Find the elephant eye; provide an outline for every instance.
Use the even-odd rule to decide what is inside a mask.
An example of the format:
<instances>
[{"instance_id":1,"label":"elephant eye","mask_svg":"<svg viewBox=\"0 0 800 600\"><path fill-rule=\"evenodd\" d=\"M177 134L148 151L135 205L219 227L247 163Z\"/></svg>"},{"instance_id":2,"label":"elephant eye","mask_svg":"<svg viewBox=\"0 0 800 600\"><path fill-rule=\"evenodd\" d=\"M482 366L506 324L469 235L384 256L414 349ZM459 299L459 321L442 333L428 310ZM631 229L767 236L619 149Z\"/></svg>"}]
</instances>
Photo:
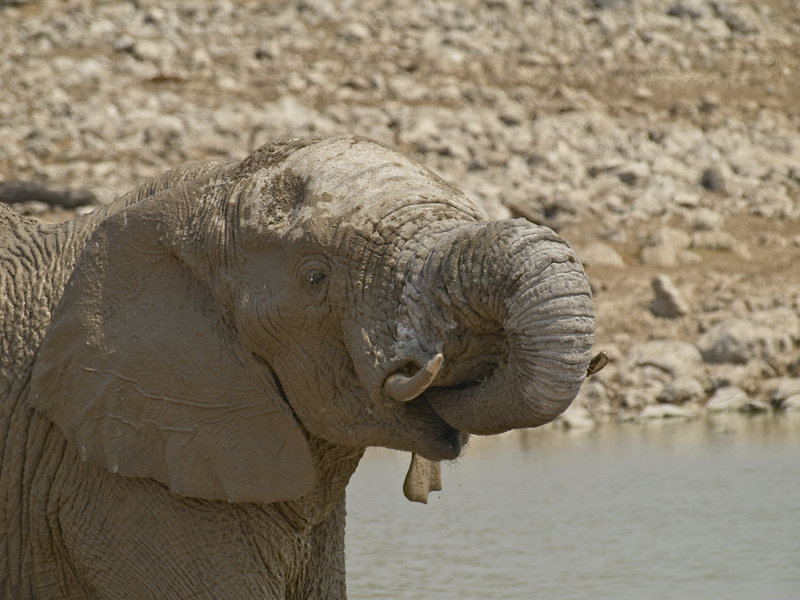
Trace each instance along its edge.
<instances>
[{"instance_id":1,"label":"elephant eye","mask_svg":"<svg viewBox=\"0 0 800 600\"><path fill-rule=\"evenodd\" d=\"M306 291L313 293L314 298L321 299L321 295L327 287L327 281L330 268L326 259L313 255L304 259L296 266L297 272L300 277L298 283L304 286Z\"/></svg>"},{"instance_id":2,"label":"elephant eye","mask_svg":"<svg viewBox=\"0 0 800 600\"><path fill-rule=\"evenodd\" d=\"M312 271L307 274L306 281L309 286L314 287L320 284L326 279L326 275L322 272L318 271Z\"/></svg>"}]
</instances>

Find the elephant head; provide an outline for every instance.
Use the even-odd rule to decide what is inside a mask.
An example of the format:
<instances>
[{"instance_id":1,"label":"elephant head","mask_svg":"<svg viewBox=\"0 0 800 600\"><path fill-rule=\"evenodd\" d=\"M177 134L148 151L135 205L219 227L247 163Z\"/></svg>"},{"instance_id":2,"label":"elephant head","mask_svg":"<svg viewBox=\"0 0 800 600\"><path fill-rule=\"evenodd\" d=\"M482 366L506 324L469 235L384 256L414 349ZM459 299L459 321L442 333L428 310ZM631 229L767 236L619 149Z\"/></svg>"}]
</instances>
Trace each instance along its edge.
<instances>
[{"instance_id":1,"label":"elephant head","mask_svg":"<svg viewBox=\"0 0 800 600\"><path fill-rule=\"evenodd\" d=\"M350 447L382 446L414 452L433 461L458 457L468 433L488 434L545 423L563 411L576 394L585 375L593 338L593 311L588 281L570 246L551 230L520 220L488 222L478 206L429 171L381 145L358 137L282 141L261 148L243 161L199 169L167 185L152 185L104 216L83 248L37 356L28 402L55 422L85 460L122 475L157 479L179 494L214 499L269 502L299 498L314 486L314 469L308 446L311 437Z\"/></svg>"}]
</instances>

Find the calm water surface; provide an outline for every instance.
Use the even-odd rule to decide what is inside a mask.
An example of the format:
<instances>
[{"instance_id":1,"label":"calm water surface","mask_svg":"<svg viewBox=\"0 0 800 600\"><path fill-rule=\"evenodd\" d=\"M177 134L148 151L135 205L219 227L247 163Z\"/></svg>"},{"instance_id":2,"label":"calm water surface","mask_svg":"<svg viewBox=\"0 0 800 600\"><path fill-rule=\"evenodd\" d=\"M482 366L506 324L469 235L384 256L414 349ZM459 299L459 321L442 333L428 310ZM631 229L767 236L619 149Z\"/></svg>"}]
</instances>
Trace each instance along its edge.
<instances>
[{"instance_id":1,"label":"calm water surface","mask_svg":"<svg viewBox=\"0 0 800 600\"><path fill-rule=\"evenodd\" d=\"M535 430L476 440L458 463L443 466L444 491L431 494L428 506L409 503L402 495L402 484L410 455L386 450L369 450L349 486L346 540L349 597L353 600L384 598L439 600L462 599L732 599L785 600L800 598L800 414L746 418L736 415L678 423L604 425L589 433Z\"/></svg>"}]
</instances>

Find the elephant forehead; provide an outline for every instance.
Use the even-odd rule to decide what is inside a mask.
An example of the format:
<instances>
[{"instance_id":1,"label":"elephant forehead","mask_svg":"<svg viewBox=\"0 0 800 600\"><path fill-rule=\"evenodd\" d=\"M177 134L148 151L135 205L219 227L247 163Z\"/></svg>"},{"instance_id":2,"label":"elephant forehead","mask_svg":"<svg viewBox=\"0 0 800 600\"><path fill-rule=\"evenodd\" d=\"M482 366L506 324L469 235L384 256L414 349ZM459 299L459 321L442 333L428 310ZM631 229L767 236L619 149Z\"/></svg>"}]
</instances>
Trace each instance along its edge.
<instances>
[{"instance_id":1,"label":"elephant forehead","mask_svg":"<svg viewBox=\"0 0 800 600\"><path fill-rule=\"evenodd\" d=\"M315 208L313 216L334 219L339 222L347 221L356 226L382 221L390 214L405 207L414 207L426 204L433 208L437 205L477 218L482 216L481 210L461 193L427 169L400 154L371 141L358 138L347 137L328 139L295 152L287 159L285 168L306 183L307 200Z\"/></svg>"},{"instance_id":2,"label":"elephant forehead","mask_svg":"<svg viewBox=\"0 0 800 600\"><path fill-rule=\"evenodd\" d=\"M238 219L243 232L249 231L256 236L264 235L264 226L291 237L311 235L318 240L331 243L348 231L357 231L359 237L368 239L386 229L405 236L409 230L424 226L428 222L446 219L479 220L487 218L485 213L462 193L424 167L381 145L361 138L342 137L324 139L299 148L275 162L264 161L257 167L250 157L248 169L233 187L244 186L241 192L233 188L228 190L230 200L238 204Z\"/></svg>"}]
</instances>

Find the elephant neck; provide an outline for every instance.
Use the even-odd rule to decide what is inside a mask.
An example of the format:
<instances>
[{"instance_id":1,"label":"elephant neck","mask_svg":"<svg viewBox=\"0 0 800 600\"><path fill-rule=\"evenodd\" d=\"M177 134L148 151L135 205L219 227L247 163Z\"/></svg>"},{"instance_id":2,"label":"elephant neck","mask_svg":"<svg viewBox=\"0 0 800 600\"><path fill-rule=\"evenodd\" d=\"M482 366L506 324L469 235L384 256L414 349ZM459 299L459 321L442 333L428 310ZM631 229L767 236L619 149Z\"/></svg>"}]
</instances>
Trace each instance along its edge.
<instances>
[{"instance_id":1,"label":"elephant neck","mask_svg":"<svg viewBox=\"0 0 800 600\"><path fill-rule=\"evenodd\" d=\"M309 443L315 468L316 479L312 492L296 500L277 503L277 508L292 525L298 529L308 529L324 521L333 510L344 494L347 485L365 451L364 447L353 447L334 444L309 435Z\"/></svg>"}]
</instances>

